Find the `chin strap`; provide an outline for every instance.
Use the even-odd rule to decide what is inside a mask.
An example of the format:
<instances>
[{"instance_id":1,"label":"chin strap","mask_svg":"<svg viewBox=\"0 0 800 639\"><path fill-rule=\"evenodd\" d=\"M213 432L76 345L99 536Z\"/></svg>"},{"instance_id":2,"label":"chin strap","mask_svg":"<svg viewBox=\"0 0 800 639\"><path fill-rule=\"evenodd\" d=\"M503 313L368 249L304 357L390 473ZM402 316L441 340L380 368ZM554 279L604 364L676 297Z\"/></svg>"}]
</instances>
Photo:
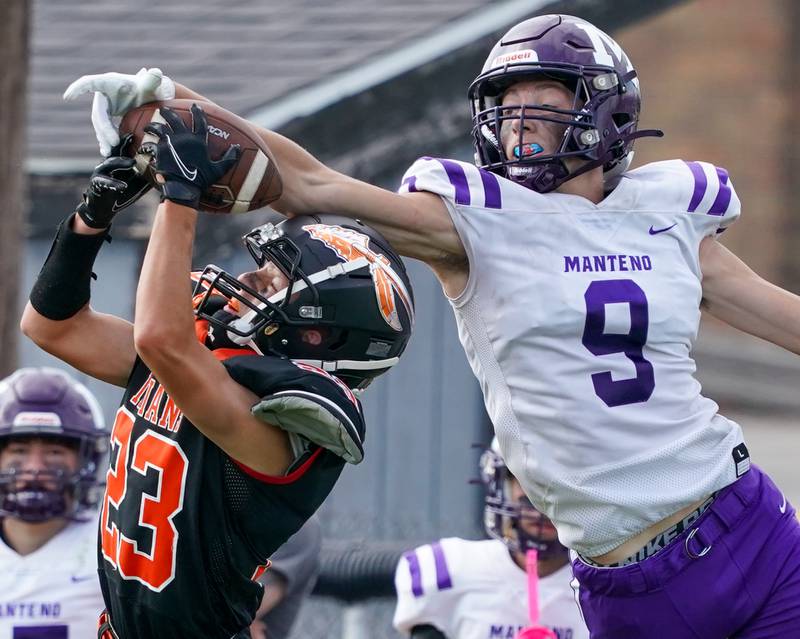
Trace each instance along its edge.
<instances>
[{"instance_id":1,"label":"chin strap","mask_svg":"<svg viewBox=\"0 0 800 639\"><path fill-rule=\"evenodd\" d=\"M326 371L331 372L354 370L374 370L388 368L392 367L399 361L399 357L376 360L337 360L333 361L323 360L301 359L292 358L293 361L311 365Z\"/></svg>"},{"instance_id":2,"label":"chin strap","mask_svg":"<svg viewBox=\"0 0 800 639\"><path fill-rule=\"evenodd\" d=\"M626 142L639 138L646 137L654 137L661 138L665 135L663 131L658 129L646 129L644 130L638 130L629 134L626 134L622 139Z\"/></svg>"}]
</instances>

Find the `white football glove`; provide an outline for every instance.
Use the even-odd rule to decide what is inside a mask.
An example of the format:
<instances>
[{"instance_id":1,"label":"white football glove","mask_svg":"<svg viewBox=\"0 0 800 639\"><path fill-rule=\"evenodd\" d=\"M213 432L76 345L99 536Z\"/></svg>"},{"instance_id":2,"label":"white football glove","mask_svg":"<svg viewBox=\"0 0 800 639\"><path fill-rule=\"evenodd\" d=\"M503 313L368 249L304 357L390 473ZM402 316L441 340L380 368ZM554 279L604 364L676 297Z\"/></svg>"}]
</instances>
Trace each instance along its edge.
<instances>
[{"instance_id":1,"label":"white football glove","mask_svg":"<svg viewBox=\"0 0 800 639\"><path fill-rule=\"evenodd\" d=\"M120 138L117 126L111 116L122 116L131 109L151 101L172 99L175 95L175 83L158 68L142 68L136 75L122 74L113 72L94 75L85 75L73 82L66 90L63 96L64 100L73 100L85 93L94 91L94 99L92 109L92 122L102 155L106 158L111 153L111 149L119 143Z\"/></svg>"}]
</instances>

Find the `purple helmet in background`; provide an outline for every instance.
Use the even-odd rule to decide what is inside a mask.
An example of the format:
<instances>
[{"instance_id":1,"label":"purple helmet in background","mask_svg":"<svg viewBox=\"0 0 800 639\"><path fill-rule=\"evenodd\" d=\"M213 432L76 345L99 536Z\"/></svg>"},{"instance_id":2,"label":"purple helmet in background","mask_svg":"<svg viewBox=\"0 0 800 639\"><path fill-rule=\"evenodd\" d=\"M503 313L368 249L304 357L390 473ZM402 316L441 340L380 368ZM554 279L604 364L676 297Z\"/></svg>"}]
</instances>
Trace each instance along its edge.
<instances>
[{"instance_id":1,"label":"purple helmet in background","mask_svg":"<svg viewBox=\"0 0 800 639\"><path fill-rule=\"evenodd\" d=\"M540 561L562 557L567 560L569 550L559 542L555 529L549 518L535 508L524 494L519 500L514 500L511 494L511 481L514 477L508 469L502 456L496 436L489 447L482 455L480 461L481 478L486 490L484 514L484 527L490 537L501 541L512 551L524 553L528 550L536 550Z\"/></svg>"},{"instance_id":2,"label":"purple helmet in background","mask_svg":"<svg viewBox=\"0 0 800 639\"><path fill-rule=\"evenodd\" d=\"M470 86L468 93L471 105L476 164L541 193L552 191L568 180L598 166L603 166L606 190L610 190L631 163L633 139L647 135L662 136L660 131L637 131L640 108L640 92L635 70L620 46L608 35L585 20L567 15L544 15L521 22L508 31L491 51L481 73ZM518 146L523 149L522 136L525 120L553 122L566 126L559 148L549 154L531 154L508 158L501 143L500 134L502 122L519 119L520 140ZM571 109L561 109L540 105L500 105L505 91L517 81L548 77L564 84L576 95ZM568 158L578 158L587 162L571 172L563 161Z\"/></svg>"},{"instance_id":3,"label":"purple helmet in background","mask_svg":"<svg viewBox=\"0 0 800 639\"><path fill-rule=\"evenodd\" d=\"M14 467L0 471L0 515L13 517L30 522L37 522L59 517L77 518L97 506L101 495L99 469L104 460L108 437L99 405L87 388L59 370L51 368L22 368L0 382L0 451L15 438L52 438L75 449L78 455L78 469L73 473L59 467L31 474Z\"/></svg>"}]
</instances>

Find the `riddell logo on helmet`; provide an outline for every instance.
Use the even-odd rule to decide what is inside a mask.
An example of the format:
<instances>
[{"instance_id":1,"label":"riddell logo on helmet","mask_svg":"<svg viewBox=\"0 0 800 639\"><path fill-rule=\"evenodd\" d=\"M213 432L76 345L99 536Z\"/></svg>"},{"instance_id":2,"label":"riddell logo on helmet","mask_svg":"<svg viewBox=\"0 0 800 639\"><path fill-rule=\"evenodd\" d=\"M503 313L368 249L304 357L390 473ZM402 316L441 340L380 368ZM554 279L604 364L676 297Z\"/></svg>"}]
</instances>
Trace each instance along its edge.
<instances>
[{"instance_id":1,"label":"riddell logo on helmet","mask_svg":"<svg viewBox=\"0 0 800 639\"><path fill-rule=\"evenodd\" d=\"M216 136L226 140L230 137L230 133L222 130L218 128L208 124L208 133Z\"/></svg>"},{"instance_id":2,"label":"riddell logo on helmet","mask_svg":"<svg viewBox=\"0 0 800 639\"><path fill-rule=\"evenodd\" d=\"M60 427L62 423L60 418L57 413L47 412L24 411L17 414L14 419L12 429L25 426L26 427L34 426L43 427Z\"/></svg>"},{"instance_id":3,"label":"riddell logo on helmet","mask_svg":"<svg viewBox=\"0 0 800 639\"><path fill-rule=\"evenodd\" d=\"M510 53L503 54L495 58L492 63L492 67L502 66L506 64L520 62L533 62L538 61L538 56L535 50L526 49Z\"/></svg>"}]
</instances>

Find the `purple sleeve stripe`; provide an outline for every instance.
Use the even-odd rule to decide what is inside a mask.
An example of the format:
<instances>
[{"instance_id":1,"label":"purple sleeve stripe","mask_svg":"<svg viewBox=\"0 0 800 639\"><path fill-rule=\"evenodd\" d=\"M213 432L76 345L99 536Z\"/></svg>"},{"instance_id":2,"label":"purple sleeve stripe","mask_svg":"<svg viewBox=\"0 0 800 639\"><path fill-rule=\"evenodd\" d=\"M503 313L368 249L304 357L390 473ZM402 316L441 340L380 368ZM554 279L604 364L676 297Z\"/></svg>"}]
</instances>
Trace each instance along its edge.
<instances>
[{"instance_id":1,"label":"purple sleeve stripe","mask_svg":"<svg viewBox=\"0 0 800 639\"><path fill-rule=\"evenodd\" d=\"M408 192L417 192L416 183L417 177L413 175L406 178L402 181L401 187L407 185L408 187Z\"/></svg>"},{"instance_id":2,"label":"purple sleeve stripe","mask_svg":"<svg viewBox=\"0 0 800 639\"><path fill-rule=\"evenodd\" d=\"M424 594L423 591L420 567L420 563L415 551L410 551L404 554L404 556L408 563L411 577L411 584L412 592L415 598L421 597Z\"/></svg>"},{"instance_id":3,"label":"purple sleeve stripe","mask_svg":"<svg viewBox=\"0 0 800 639\"><path fill-rule=\"evenodd\" d=\"M454 161L442 159L437 159L444 168L450 182L455 187L455 200L456 204L469 205L471 201L469 188L466 175L462 167Z\"/></svg>"},{"instance_id":4,"label":"purple sleeve stripe","mask_svg":"<svg viewBox=\"0 0 800 639\"><path fill-rule=\"evenodd\" d=\"M707 178L701 166L698 162L685 162L691 171L695 181L694 190L689 204L688 211L693 213L704 197L707 187Z\"/></svg>"},{"instance_id":5,"label":"purple sleeve stripe","mask_svg":"<svg viewBox=\"0 0 800 639\"><path fill-rule=\"evenodd\" d=\"M731 186L728 183L729 178L728 173L724 168L717 167L716 171L720 184L718 193L708 212L709 215L721 216L725 213L730 203L732 192Z\"/></svg>"},{"instance_id":6,"label":"purple sleeve stripe","mask_svg":"<svg viewBox=\"0 0 800 639\"><path fill-rule=\"evenodd\" d=\"M484 190L485 198L485 207L488 208L501 209L501 195L499 181L495 175L480 168L479 171Z\"/></svg>"},{"instance_id":7,"label":"purple sleeve stripe","mask_svg":"<svg viewBox=\"0 0 800 639\"><path fill-rule=\"evenodd\" d=\"M435 562L437 582L438 589L441 590L452 588L452 584L443 549L442 548L440 542L436 542L431 545Z\"/></svg>"}]
</instances>

